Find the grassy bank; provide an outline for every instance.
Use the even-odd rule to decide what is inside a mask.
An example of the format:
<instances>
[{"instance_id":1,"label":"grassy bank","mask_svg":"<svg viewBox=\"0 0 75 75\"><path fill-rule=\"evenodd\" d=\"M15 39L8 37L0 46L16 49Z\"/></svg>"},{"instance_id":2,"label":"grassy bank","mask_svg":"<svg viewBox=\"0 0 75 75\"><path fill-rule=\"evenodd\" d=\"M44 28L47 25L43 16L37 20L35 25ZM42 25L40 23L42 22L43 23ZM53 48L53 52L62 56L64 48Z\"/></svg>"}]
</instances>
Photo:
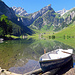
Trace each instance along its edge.
<instances>
[{"instance_id":1,"label":"grassy bank","mask_svg":"<svg viewBox=\"0 0 75 75\"><path fill-rule=\"evenodd\" d=\"M69 27L65 28L59 32L55 33L55 36L57 37L60 36L58 37L69 36L75 36L75 25L71 24Z\"/></svg>"},{"instance_id":2,"label":"grassy bank","mask_svg":"<svg viewBox=\"0 0 75 75\"><path fill-rule=\"evenodd\" d=\"M9 37L13 38L17 39L15 38L20 38L18 36L10 35L6 35L6 37L10 38Z\"/></svg>"},{"instance_id":3,"label":"grassy bank","mask_svg":"<svg viewBox=\"0 0 75 75\"><path fill-rule=\"evenodd\" d=\"M28 35L27 38L30 39L28 38L38 39L39 38L39 34L35 34L31 35Z\"/></svg>"},{"instance_id":4,"label":"grassy bank","mask_svg":"<svg viewBox=\"0 0 75 75\"><path fill-rule=\"evenodd\" d=\"M68 45L73 47L74 49L75 47L75 25L73 24L70 25L70 26L66 28L61 31L54 34L56 38L56 40L64 43Z\"/></svg>"}]
</instances>

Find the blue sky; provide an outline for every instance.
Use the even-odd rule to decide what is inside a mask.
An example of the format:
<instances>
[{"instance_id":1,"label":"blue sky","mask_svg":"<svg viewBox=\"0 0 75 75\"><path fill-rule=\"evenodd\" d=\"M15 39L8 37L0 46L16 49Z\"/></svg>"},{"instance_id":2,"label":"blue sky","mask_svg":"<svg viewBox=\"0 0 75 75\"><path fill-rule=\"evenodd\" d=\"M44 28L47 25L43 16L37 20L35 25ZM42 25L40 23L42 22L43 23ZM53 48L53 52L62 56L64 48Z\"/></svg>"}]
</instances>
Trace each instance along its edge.
<instances>
[{"instance_id":1,"label":"blue sky","mask_svg":"<svg viewBox=\"0 0 75 75\"><path fill-rule=\"evenodd\" d=\"M74 7L75 7L75 0L1 0L3 1L10 7L14 6L19 7L25 8L24 9L28 12L26 13L31 13L35 12L48 5L51 4L51 6L55 11L62 10L64 8L68 10Z\"/></svg>"}]
</instances>

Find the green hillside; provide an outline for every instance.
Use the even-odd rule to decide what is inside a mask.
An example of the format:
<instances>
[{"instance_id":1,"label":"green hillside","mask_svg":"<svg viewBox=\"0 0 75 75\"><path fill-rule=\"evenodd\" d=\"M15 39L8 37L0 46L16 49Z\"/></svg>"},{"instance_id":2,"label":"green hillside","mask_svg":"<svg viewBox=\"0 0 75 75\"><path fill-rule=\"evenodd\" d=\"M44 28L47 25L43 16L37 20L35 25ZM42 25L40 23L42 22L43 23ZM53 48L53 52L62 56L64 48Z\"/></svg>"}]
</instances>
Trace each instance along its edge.
<instances>
[{"instance_id":1,"label":"green hillside","mask_svg":"<svg viewBox=\"0 0 75 75\"><path fill-rule=\"evenodd\" d=\"M61 36L61 37L65 35L66 36L75 36L75 23L72 23L69 27L65 28L59 32L58 31L55 35L56 37Z\"/></svg>"},{"instance_id":2,"label":"green hillside","mask_svg":"<svg viewBox=\"0 0 75 75\"><path fill-rule=\"evenodd\" d=\"M55 40L62 42L65 44L66 44L74 48L75 48L75 23L72 23L70 26L57 33L55 33L56 40L55 38Z\"/></svg>"},{"instance_id":3,"label":"green hillside","mask_svg":"<svg viewBox=\"0 0 75 75\"><path fill-rule=\"evenodd\" d=\"M61 17L65 18L64 19L68 17L69 15L70 17L70 13L73 11L75 11L75 8L73 8L71 9Z\"/></svg>"}]
</instances>

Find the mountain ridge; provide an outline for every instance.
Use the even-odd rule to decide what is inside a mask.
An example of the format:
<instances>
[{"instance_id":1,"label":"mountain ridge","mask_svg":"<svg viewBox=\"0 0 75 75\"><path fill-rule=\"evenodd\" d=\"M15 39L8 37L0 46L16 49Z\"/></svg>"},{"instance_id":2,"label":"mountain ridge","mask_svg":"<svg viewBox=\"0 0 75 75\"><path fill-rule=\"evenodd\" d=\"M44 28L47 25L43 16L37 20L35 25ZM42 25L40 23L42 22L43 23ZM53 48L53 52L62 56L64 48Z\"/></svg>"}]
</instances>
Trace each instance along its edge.
<instances>
[{"instance_id":1,"label":"mountain ridge","mask_svg":"<svg viewBox=\"0 0 75 75\"><path fill-rule=\"evenodd\" d=\"M54 31L60 30L68 25L67 24L69 24L72 21L73 17L72 17L73 14L71 16L68 16L66 18L64 18L64 15L69 12L69 10L63 9L63 10L60 10L56 12L53 10L53 8L51 7L51 4L48 5L44 7L38 11L30 14L24 15L24 17L22 17L20 16L20 17L18 17L19 20L22 20L23 23L24 23L25 26L29 26L30 28L32 28L32 29L41 29L44 25L47 25L47 27L51 27L53 25L53 29ZM51 11L53 10L53 12L50 12ZM52 18L52 20L50 20ZM37 24L35 24L36 22ZM47 18L49 18L47 19ZM50 19L48 20L48 19ZM49 26L48 25L49 24ZM40 28L40 27L42 27ZM50 12L50 13L49 12ZM46 15L46 16L45 16ZM49 15L50 15L50 16ZM49 17L48 17L49 16ZM37 22L38 22L38 23ZM49 28L48 28L49 29Z\"/></svg>"},{"instance_id":2,"label":"mountain ridge","mask_svg":"<svg viewBox=\"0 0 75 75\"><path fill-rule=\"evenodd\" d=\"M2 15L4 15L8 17L8 20L12 22L11 24L12 24L12 26L15 25L13 30L18 30L17 33L18 33L19 29L17 28L19 25L20 28L23 32L21 32L26 34L32 34L32 30L26 26L24 26L23 22L21 20L19 21L17 20L19 18L15 15L15 13L12 8L9 8L3 1L0 1L0 16ZM0 17L1 18L1 17ZM22 34L21 35L22 35Z\"/></svg>"},{"instance_id":3,"label":"mountain ridge","mask_svg":"<svg viewBox=\"0 0 75 75\"><path fill-rule=\"evenodd\" d=\"M65 8L63 9L55 12L61 15L62 16L70 10L66 10Z\"/></svg>"},{"instance_id":4,"label":"mountain ridge","mask_svg":"<svg viewBox=\"0 0 75 75\"><path fill-rule=\"evenodd\" d=\"M3 1L0 1L0 15L6 14L4 15L8 16L9 19L16 18L15 13L12 9L7 6Z\"/></svg>"},{"instance_id":5,"label":"mountain ridge","mask_svg":"<svg viewBox=\"0 0 75 75\"><path fill-rule=\"evenodd\" d=\"M15 14L22 16L28 15L27 11L25 10L21 7L17 7L13 6L12 9L14 10Z\"/></svg>"},{"instance_id":6,"label":"mountain ridge","mask_svg":"<svg viewBox=\"0 0 75 75\"><path fill-rule=\"evenodd\" d=\"M22 8L20 7L13 7L14 9L13 10L11 9L13 8L9 8L10 7L6 6L4 7L6 8L4 9L9 9L12 10L12 11L13 12L9 11L8 13L8 10L6 12L1 10L0 13L2 13L6 15L6 17L7 15L10 20L11 18L11 21L17 24L18 24L23 27L24 26L25 26L31 29L35 29L39 30L43 29L43 31L45 27L46 30L50 30L51 29L52 31L51 26L53 29L53 31L58 31L64 28L65 27L67 27L70 22L71 24L73 17L74 19L75 14L74 13L75 11L71 11L68 15L69 10L68 12L66 9L64 9L61 11L59 11L58 13L56 12L54 10L51 6L51 4L50 4L46 6L39 10L39 11L29 14ZM9 14L9 13L13 13L11 15L10 17ZM64 15L61 16L61 13L63 14L64 12ZM66 17L65 15L66 13L67 15ZM59 12L60 12L60 14L58 14ZM6 7L9 7L8 8L7 8ZM65 16L65 18L63 17ZM4 12L6 13L3 13Z\"/></svg>"}]
</instances>

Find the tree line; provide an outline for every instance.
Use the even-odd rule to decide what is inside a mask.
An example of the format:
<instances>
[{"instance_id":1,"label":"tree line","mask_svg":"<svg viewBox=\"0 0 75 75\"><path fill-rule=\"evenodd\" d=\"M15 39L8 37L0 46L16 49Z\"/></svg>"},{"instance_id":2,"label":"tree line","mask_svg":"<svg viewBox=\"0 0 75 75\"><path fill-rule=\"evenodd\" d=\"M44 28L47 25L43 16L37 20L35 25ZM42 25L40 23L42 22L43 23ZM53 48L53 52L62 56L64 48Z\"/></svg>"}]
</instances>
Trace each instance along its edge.
<instances>
[{"instance_id":1,"label":"tree line","mask_svg":"<svg viewBox=\"0 0 75 75\"><path fill-rule=\"evenodd\" d=\"M6 34L10 34L11 36L12 32L12 24L10 24L7 16L3 15L1 15L0 18L0 37L3 36L8 35Z\"/></svg>"},{"instance_id":2,"label":"tree line","mask_svg":"<svg viewBox=\"0 0 75 75\"><path fill-rule=\"evenodd\" d=\"M22 28L18 25L17 25L11 21L9 21L7 16L3 15L1 15L0 18L0 37L5 37L5 35L12 35L19 36L25 33Z\"/></svg>"}]
</instances>

